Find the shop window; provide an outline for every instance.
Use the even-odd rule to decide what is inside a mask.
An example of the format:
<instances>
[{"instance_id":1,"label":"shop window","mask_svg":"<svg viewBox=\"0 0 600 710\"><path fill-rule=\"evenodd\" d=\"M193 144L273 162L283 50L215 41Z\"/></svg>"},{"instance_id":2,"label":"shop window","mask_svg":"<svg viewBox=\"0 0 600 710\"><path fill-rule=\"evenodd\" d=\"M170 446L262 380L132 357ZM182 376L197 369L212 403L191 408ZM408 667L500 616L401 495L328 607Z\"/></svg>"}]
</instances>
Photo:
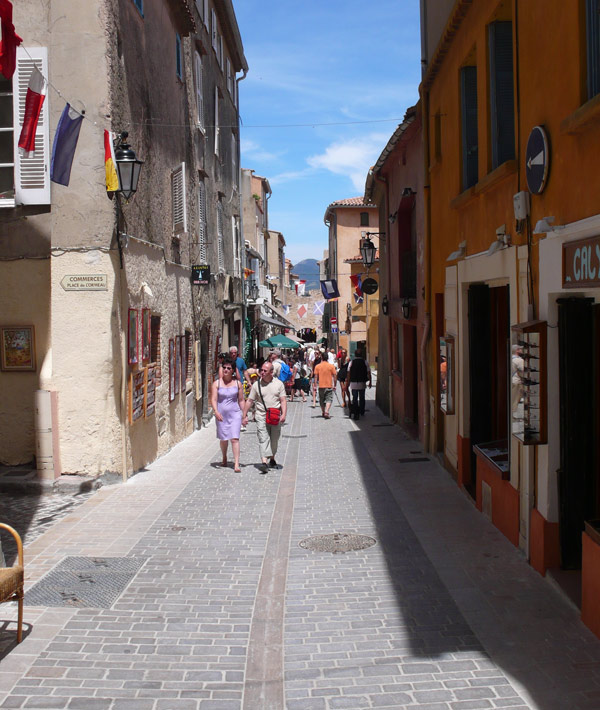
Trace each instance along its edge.
<instances>
[{"instance_id":1,"label":"shop window","mask_svg":"<svg viewBox=\"0 0 600 710\"><path fill-rule=\"evenodd\" d=\"M586 0L586 33L587 55L587 86L588 100L600 93L600 0Z\"/></svg>"},{"instance_id":2,"label":"shop window","mask_svg":"<svg viewBox=\"0 0 600 710\"><path fill-rule=\"evenodd\" d=\"M492 169L515 157L514 98L513 53L512 22L508 21L499 21L489 24L489 56L491 135Z\"/></svg>"},{"instance_id":3,"label":"shop window","mask_svg":"<svg viewBox=\"0 0 600 710\"><path fill-rule=\"evenodd\" d=\"M462 164L462 188L464 191L478 182L478 141L477 88L477 66L465 66L460 71L461 111Z\"/></svg>"}]
</instances>

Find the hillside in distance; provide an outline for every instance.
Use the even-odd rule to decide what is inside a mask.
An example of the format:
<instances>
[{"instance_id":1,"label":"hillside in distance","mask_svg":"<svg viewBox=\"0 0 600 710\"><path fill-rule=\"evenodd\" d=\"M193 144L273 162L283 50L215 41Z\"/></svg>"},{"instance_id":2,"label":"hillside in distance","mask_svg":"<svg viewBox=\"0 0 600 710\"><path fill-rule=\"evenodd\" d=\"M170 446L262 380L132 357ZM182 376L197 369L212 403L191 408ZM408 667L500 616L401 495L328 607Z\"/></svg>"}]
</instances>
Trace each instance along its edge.
<instances>
[{"instance_id":1,"label":"hillside in distance","mask_svg":"<svg viewBox=\"0 0 600 710\"><path fill-rule=\"evenodd\" d=\"M304 259L292 267L291 272L296 275L301 279L306 281L306 291L316 290L320 289L320 282L319 275L320 271L319 262L315 259Z\"/></svg>"}]
</instances>

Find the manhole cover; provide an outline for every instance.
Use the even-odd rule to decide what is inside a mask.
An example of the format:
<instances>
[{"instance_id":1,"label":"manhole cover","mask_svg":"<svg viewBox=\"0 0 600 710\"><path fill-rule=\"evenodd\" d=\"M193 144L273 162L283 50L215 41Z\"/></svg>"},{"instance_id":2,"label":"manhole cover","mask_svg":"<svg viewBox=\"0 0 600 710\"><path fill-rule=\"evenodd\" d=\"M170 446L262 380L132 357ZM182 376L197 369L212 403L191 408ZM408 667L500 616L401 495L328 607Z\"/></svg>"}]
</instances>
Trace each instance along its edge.
<instances>
[{"instance_id":1,"label":"manhole cover","mask_svg":"<svg viewBox=\"0 0 600 710\"><path fill-rule=\"evenodd\" d=\"M310 551L325 552L330 552L336 554L352 551L362 550L370 547L376 543L375 539L366 535L342 533L333 533L313 536L300 541L299 546Z\"/></svg>"},{"instance_id":2,"label":"manhole cover","mask_svg":"<svg viewBox=\"0 0 600 710\"><path fill-rule=\"evenodd\" d=\"M32 606L67 606L101 608L110 608L114 602L122 593L145 562L145 558L101 558L67 557L29 590L25 593L25 604Z\"/></svg>"}]
</instances>

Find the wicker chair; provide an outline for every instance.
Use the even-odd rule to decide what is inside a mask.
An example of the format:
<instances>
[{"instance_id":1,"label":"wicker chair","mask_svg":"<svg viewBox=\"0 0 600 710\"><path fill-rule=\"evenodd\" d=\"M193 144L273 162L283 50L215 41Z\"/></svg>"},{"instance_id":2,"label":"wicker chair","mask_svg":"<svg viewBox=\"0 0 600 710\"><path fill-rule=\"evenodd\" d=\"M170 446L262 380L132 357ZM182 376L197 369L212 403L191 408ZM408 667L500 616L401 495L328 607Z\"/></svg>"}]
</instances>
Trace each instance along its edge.
<instances>
[{"instance_id":1,"label":"wicker chair","mask_svg":"<svg viewBox=\"0 0 600 710\"><path fill-rule=\"evenodd\" d=\"M11 601L18 601L18 611L17 644L22 641L23 610L24 596L24 571L23 548L21 537L12 527L0 522L0 529L6 530L12 534L16 541L18 558L18 563L12 567L0 567L0 603Z\"/></svg>"}]
</instances>

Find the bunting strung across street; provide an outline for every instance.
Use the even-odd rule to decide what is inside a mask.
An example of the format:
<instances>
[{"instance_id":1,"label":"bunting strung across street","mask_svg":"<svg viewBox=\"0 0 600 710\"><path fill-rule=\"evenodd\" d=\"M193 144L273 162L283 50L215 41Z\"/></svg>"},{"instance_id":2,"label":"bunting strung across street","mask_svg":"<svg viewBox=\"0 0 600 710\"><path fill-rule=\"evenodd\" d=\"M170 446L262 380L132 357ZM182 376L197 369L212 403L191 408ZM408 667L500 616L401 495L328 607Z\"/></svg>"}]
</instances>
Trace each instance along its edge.
<instances>
[{"instance_id":1,"label":"bunting strung across street","mask_svg":"<svg viewBox=\"0 0 600 710\"><path fill-rule=\"evenodd\" d=\"M298 317L302 319L302 318L306 317L307 311L307 305L305 304L301 304L298 308Z\"/></svg>"},{"instance_id":2,"label":"bunting strung across street","mask_svg":"<svg viewBox=\"0 0 600 710\"><path fill-rule=\"evenodd\" d=\"M0 15L2 35L2 39L0 47L0 71L6 79L11 79L14 73L16 66L16 52L17 48L23 41L21 37L16 34L14 25L12 21L13 9L10 0L0 0Z\"/></svg>"},{"instance_id":3,"label":"bunting strung across street","mask_svg":"<svg viewBox=\"0 0 600 710\"><path fill-rule=\"evenodd\" d=\"M71 169L78 140L80 130L83 119L83 114L78 112L67 103L59 120L53 144L50 172L50 179L54 182L68 187L69 184Z\"/></svg>"},{"instance_id":4,"label":"bunting strung across street","mask_svg":"<svg viewBox=\"0 0 600 710\"><path fill-rule=\"evenodd\" d=\"M324 280L320 281L322 291L323 295L326 300L331 300L340 296L336 279L332 279L330 280Z\"/></svg>"},{"instance_id":5,"label":"bunting strung across street","mask_svg":"<svg viewBox=\"0 0 600 710\"><path fill-rule=\"evenodd\" d=\"M295 284L296 295L301 296L305 295L306 280L298 280Z\"/></svg>"},{"instance_id":6,"label":"bunting strung across street","mask_svg":"<svg viewBox=\"0 0 600 710\"><path fill-rule=\"evenodd\" d=\"M46 81L38 68L34 66L31 72L25 102L25 107L23 124L18 144L20 155L30 158L34 156L35 150L35 139L38 123L46 93Z\"/></svg>"},{"instance_id":7,"label":"bunting strung across street","mask_svg":"<svg viewBox=\"0 0 600 710\"><path fill-rule=\"evenodd\" d=\"M350 276L351 281L355 289L355 293L358 297L362 297L363 294L362 289L362 281L361 274L356 274Z\"/></svg>"},{"instance_id":8,"label":"bunting strung across street","mask_svg":"<svg viewBox=\"0 0 600 710\"><path fill-rule=\"evenodd\" d=\"M327 301L323 300L321 301L314 302L313 315L324 315L324 307L326 302Z\"/></svg>"},{"instance_id":9,"label":"bunting strung across street","mask_svg":"<svg viewBox=\"0 0 600 710\"><path fill-rule=\"evenodd\" d=\"M291 306L289 305L284 305L283 307L283 311L285 315L288 315L290 311Z\"/></svg>"}]
</instances>

